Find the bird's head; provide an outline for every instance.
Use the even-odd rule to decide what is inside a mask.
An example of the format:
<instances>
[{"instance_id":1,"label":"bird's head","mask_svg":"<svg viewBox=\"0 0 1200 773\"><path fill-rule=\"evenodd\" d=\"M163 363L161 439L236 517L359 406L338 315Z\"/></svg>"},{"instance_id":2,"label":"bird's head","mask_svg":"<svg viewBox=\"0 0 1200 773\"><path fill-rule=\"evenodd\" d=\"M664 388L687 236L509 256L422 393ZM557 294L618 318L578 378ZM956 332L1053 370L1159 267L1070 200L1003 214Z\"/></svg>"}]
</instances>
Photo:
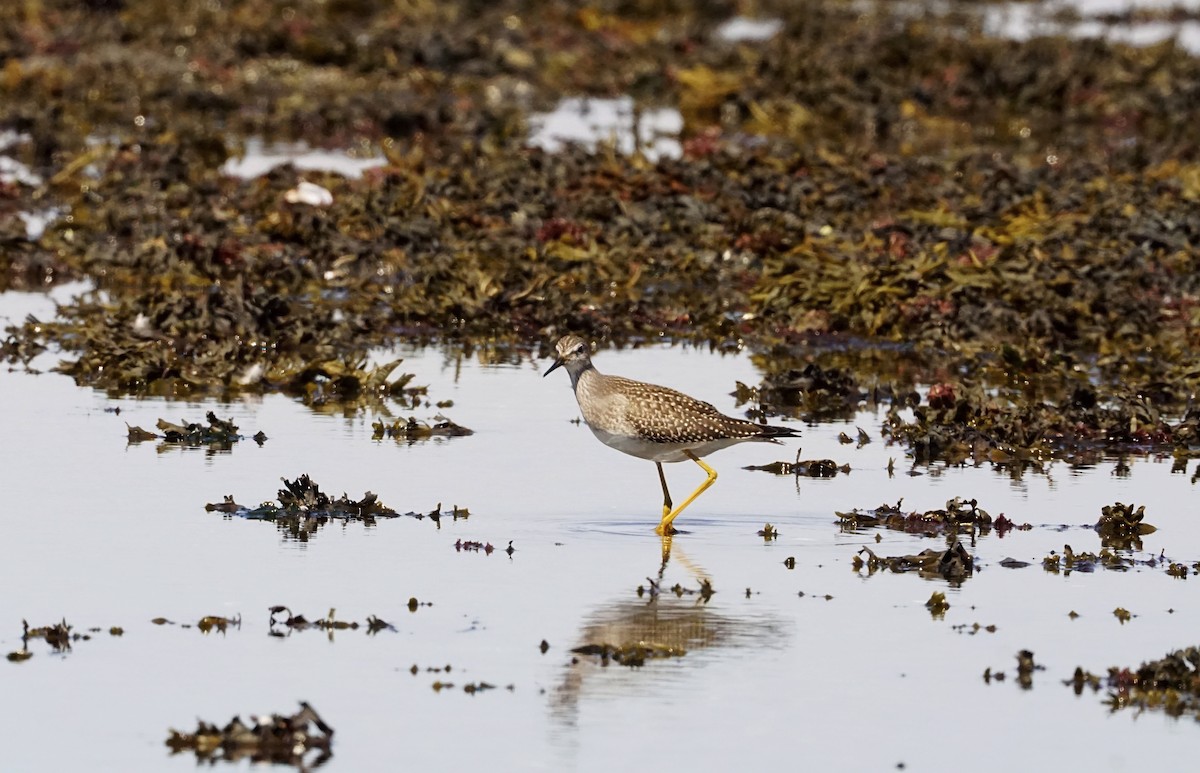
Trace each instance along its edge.
<instances>
[{"instance_id":1,"label":"bird's head","mask_svg":"<svg viewBox=\"0 0 1200 773\"><path fill-rule=\"evenodd\" d=\"M565 367L571 374L576 374L590 366L590 346L586 340L574 335L565 335L556 342L556 358L550 367L545 371L544 376L560 367Z\"/></svg>"}]
</instances>

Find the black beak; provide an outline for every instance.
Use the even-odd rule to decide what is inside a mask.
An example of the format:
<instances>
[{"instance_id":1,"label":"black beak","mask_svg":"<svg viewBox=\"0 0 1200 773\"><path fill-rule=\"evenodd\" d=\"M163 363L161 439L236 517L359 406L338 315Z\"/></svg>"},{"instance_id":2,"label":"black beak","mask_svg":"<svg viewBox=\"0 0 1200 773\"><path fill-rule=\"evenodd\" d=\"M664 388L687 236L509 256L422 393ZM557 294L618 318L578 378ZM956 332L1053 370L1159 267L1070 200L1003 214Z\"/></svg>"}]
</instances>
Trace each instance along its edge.
<instances>
[{"instance_id":1,"label":"black beak","mask_svg":"<svg viewBox=\"0 0 1200 773\"><path fill-rule=\"evenodd\" d=\"M543 377L547 376L551 372L563 365L563 359L560 357L556 358L552 365L547 369L543 375Z\"/></svg>"}]
</instances>

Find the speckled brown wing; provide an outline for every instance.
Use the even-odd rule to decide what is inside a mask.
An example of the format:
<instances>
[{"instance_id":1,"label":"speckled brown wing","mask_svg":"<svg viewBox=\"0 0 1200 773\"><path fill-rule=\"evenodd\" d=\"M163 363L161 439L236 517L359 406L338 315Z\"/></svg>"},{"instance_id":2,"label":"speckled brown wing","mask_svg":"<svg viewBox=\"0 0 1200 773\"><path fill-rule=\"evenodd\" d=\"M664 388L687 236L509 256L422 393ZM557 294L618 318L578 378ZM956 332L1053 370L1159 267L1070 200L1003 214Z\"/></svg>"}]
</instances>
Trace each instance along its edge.
<instances>
[{"instance_id":1,"label":"speckled brown wing","mask_svg":"<svg viewBox=\"0 0 1200 773\"><path fill-rule=\"evenodd\" d=\"M726 416L709 403L697 400L675 390L617 377L609 377L632 400L625 416L633 425L640 439L662 443L701 443L733 438L751 438L762 434L760 425Z\"/></svg>"}]
</instances>

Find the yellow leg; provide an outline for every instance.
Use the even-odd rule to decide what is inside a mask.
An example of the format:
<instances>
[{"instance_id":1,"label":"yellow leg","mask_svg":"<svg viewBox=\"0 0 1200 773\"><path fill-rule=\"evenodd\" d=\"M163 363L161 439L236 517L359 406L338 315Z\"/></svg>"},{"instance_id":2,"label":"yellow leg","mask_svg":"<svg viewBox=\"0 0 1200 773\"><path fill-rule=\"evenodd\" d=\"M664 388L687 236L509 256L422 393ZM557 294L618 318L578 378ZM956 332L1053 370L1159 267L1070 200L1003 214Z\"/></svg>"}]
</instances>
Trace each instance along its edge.
<instances>
[{"instance_id":1,"label":"yellow leg","mask_svg":"<svg viewBox=\"0 0 1200 773\"><path fill-rule=\"evenodd\" d=\"M715 482L718 476L716 472L691 452L685 449L684 454L699 465L707 474L707 478L679 507L668 513L665 512L660 524L656 529L656 533L661 535L674 533L672 522L682 511ZM660 463L659 468L661 478L662 472ZM665 478L663 479L665 493ZM665 510L669 508L665 506Z\"/></svg>"}]
</instances>

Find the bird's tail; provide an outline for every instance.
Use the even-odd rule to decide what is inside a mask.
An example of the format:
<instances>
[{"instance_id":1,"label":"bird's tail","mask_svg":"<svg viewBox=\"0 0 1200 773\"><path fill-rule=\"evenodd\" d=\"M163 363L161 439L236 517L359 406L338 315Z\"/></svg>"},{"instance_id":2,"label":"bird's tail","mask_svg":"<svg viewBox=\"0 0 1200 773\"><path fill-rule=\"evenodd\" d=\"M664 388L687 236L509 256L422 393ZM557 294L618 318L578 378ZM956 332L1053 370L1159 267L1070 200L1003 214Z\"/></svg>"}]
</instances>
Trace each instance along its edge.
<instances>
[{"instance_id":1,"label":"bird's tail","mask_svg":"<svg viewBox=\"0 0 1200 773\"><path fill-rule=\"evenodd\" d=\"M779 438L800 437L801 431L797 428L772 425L759 425L760 433L760 437L774 440Z\"/></svg>"}]
</instances>

